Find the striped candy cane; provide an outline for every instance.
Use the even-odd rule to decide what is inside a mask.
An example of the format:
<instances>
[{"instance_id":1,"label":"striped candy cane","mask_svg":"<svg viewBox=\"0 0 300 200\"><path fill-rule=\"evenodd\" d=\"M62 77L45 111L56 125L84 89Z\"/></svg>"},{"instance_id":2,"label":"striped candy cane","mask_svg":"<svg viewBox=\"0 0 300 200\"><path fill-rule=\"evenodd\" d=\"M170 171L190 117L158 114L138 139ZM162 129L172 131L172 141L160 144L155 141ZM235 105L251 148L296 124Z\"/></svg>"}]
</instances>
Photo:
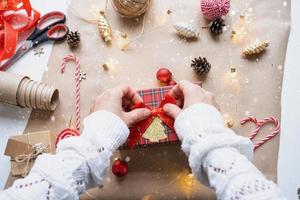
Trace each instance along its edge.
<instances>
[{"instance_id":1,"label":"striped candy cane","mask_svg":"<svg viewBox=\"0 0 300 200\"><path fill-rule=\"evenodd\" d=\"M77 130L80 130L80 62L78 57L72 54L68 55L69 56L64 57L61 66L61 73L63 74L65 70L66 63L70 61L74 61L76 64L75 78L76 84L76 91L75 89L76 95L75 99L76 98L75 102L76 108L76 117L75 122L76 120L76 126Z\"/></svg>"},{"instance_id":2,"label":"striped candy cane","mask_svg":"<svg viewBox=\"0 0 300 200\"><path fill-rule=\"evenodd\" d=\"M241 122L240 122L242 125L248 122L252 122L256 125L256 129L250 133L248 137L252 140L258 133L261 127L260 127L256 118L250 116L242 119L241 118Z\"/></svg>"},{"instance_id":3,"label":"striped candy cane","mask_svg":"<svg viewBox=\"0 0 300 200\"><path fill-rule=\"evenodd\" d=\"M258 121L259 126L262 127L264 124L269 123L273 123L276 127L274 131L273 131L264 138L254 144L254 150L256 149L265 143L270 140L277 135L280 131L280 126L279 122L277 118L270 116L272 117L265 118L262 120Z\"/></svg>"},{"instance_id":4,"label":"striped candy cane","mask_svg":"<svg viewBox=\"0 0 300 200\"><path fill-rule=\"evenodd\" d=\"M55 145L56 147L58 143L62 140L66 138L74 136L79 136L80 134L75 130L70 128L66 128L68 129L65 129L59 133L56 139L56 141Z\"/></svg>"},{"instance_id":5,"label":"striped candy cane","mask_svg":"<svg viewBox=\"0 0 300 200\"><path fill-rule=\"evenodd\" d=\"M252 117L248 117L241 119L241 122L240 122L242 125L248 122L252 122L256 124L256 129L249 134L249 139L253 140L255 136L259 133L260 129L267 123L272 123L276 126L274 131L273 131L264 138L259 141L258 140L255 144L254 142L254 150L261 146L265 143L270 140L277 135L280 131L280 126L279 122L277 118L270 116L272 117L265 118L262 120L258 121L256 118Z\"/></svg>"}]
</instances>

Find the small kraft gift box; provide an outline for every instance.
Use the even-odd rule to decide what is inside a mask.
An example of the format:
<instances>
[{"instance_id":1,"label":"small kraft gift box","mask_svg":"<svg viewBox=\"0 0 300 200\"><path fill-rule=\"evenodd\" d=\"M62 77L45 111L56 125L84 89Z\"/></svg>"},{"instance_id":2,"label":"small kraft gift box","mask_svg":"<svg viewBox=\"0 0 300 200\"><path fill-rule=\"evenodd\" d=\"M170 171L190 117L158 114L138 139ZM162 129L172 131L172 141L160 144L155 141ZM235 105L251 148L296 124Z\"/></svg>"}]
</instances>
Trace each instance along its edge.
<instances>
[{"instance_id":1,"label":"small kraft gift box","mask_svg":"<svg viewBox=\"0 0 300 200\"><path fill-rule=\"evenodd\" d=\"M9 137L6 147L5 154L6 155L11 157L11 172L12 176L25 176L28 174L32 167L36 158L40 155L44 153L48 153L55 154L55 142L56 136L49 131L40 131Z\"/></svg>"},{"instance_id":2,"label":"small kraft gift box","mask_svg":"<svg viewBox=\"0 0 300 200\"><path fill-rule=\"evenodd\" d=\"M140 108L147 108L151 110L151 116L145 120L137 123L130 129L130 133L127 142L120 148L123 149L134 148L151 146L156 145L170 144L179 143L179 140L175 132L174 127L174 120L165 114L162 109L165 104L170 103L176 104L176 100L168 94L173 86L168 86L164 87L150 89L140 90L139 89L138 94L142 97L143 101L140 105L135 105L133 109Z\"/></svg>"}]
</instances>

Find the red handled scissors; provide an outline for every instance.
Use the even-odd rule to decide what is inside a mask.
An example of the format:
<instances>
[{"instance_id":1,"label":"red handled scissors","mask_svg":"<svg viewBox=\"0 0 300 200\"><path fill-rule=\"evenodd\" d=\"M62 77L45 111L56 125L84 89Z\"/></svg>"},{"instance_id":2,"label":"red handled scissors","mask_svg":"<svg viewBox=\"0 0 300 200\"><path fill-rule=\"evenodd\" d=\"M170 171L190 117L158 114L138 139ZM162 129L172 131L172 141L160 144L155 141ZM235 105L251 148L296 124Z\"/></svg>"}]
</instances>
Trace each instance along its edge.
<instances>
[{"instance_id":1,"label":"red handled scissors","mask_svg":"<svg viewBox=\"0 0 300 200\"><path fill-rule=\"evenodd\" d=\"M66 20L66 16L62 12L56 11L52 12L50 12L41 17L36 25L34 30L33 32L20 47L19 47L14 56L9 59L1 66L0 67L0 71L4 71L12 65L20 58L25 54L31 49L39 45L44 42L49 41L60 41L65 39L69 31L68 27L64 24Z\"/></svg>"}]
</instances>

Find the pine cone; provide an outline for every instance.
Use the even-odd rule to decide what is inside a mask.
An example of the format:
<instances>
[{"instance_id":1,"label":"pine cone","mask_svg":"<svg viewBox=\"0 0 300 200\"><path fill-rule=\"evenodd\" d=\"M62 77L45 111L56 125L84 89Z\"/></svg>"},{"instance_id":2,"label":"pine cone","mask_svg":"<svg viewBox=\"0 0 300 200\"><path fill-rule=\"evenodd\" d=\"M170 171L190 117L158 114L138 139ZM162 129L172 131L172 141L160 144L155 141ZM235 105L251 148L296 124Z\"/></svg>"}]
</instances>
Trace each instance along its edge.
<instances>
[{"instance_id":1,"label":"pine cone","mask_svg":"<svg viewBox=\"0 0 300 200\"><path fill-rule=\"evenodd\" d=\"M104 11L100 11L99 14L97 22L97 24L100 35L106 44L109 44L111 42L112 38L112 30L110 25L105 15Z\"/></svg>"},{"instance_id":2,"label":"pine cone","mask_svg":"<svg viewBox=\"0 0 300 200\"><path fill-rule=\"evenodd\" d=\"M211 68L211 64L207 61L205 57L201 58L201 57L197 58L194 58L194 60L192 60L191 67L193 67L195 72L199 75L207 74L210 70Z\"/></svg>"},{"instance_id":3,"label":"pine cone","mask_svg":"<svg viewBox=\"0 0 300 200\"><path fill-rule=\"evenodd\" d=\"M199 34L199 33L195 27L191 24L185 23L176 23L173 25L175 29L180 36L183 36L187 38L198 38Z\"/></svg>"},{"instance_id":4,"label":"pine cone","mask_svg":"<svg viewBox=\"0 0 300 200\"><path fill-rule=\"evenodd\" d=\"M219 19L216 19L211 22L210 21L209 28L211 32L212 33L216 35L218 35L222 33L223 32L223 28L225 25L224 20L221 18L217 18Z\"/></svg>"},{"instance_id":5,"label":"pine cone","mask_svg":"<svg viewBox=\"0 0 300 200\"><path fill-rule=\"evenodd\" d=\"M266 50L266 49L269 45L269 41L265 41L261 42L257 41L257 42L250 45L243 50L242 54L244 57L248 57L253 56L260 54Z\"/></svg>"},{"instance_id":6,"label":"pine cone","mask_svg":"<svg viewBox=\"0 0 300 200\"><path fill-rule=\"evenodd\" d=\"M80 33L77 31L70 31L67 36L67 42L70 47L71 48L75 48L79 46L80 38Z\"/></svg>"}]
</instances>

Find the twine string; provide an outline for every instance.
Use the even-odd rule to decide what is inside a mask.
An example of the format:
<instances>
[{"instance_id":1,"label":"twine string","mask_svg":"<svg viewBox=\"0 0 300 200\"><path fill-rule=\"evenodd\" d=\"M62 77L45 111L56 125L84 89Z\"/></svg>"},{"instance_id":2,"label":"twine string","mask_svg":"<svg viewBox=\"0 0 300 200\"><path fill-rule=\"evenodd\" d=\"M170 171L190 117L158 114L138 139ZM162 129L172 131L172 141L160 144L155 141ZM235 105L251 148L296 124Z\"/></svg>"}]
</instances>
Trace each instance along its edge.
<instances>
[{"instance_id":1,"label":"twine string","mask_svg":"<svg viewBox=\"0 0 300 200\"><path fill-rule=\"evenodd\" d=\"M70 6L68 6L75 16L81 20L88 23L97 24L97 18L87 18L81 15L76 9L71 6L70 2L67 4ZM144 35L145 26L146 22L146 19L147 11L143 16L142 26L140 31L138 35L134 37L127 42L126 47L127 47L140 38ZM104 12L107 12L108 8L108 0L106 0ZM154 31L148 32L150 33L155 32L161 29L157 29ZM100 8L99 10L101 10Z\"/></svg>"},{"instance_id":2,"label":"twine string","mask_svg":"<svg viewBox=\"0 0 300 200\"><path fill-rule=\"evenodd\" d=\"M47 145L47 146L41 143L37 143L32 146L31 149L28 154L22 154L18 155L10 160L15 161L18 163L22 163L26 162L26 164L24 170L22 174L23 177L27 175L28 173L28 171L27 171L30 161L37 158L40 155L47 152L49 148L49 145ZM28 135L27 138L29 138Z\"/></svg>"}]
</instances>

